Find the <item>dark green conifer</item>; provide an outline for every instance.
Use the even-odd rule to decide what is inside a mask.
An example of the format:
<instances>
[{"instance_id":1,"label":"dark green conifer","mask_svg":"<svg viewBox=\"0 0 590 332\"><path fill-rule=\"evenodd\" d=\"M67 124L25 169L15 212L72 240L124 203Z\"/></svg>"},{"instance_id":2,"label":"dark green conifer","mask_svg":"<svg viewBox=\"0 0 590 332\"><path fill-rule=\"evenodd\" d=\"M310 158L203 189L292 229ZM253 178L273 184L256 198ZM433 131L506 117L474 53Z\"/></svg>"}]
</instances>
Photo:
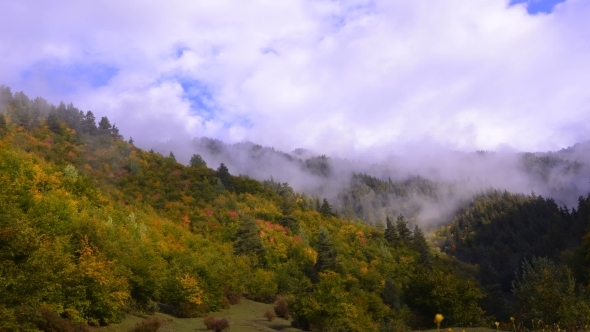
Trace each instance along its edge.
<instances>
[{"instance_id":1,"label":"dark green conifer","mask_svg":"<svg viewBox=\"0 0 590 332\"><path fill-rule=\"evenodd\" d=\"M400 288L389 276L385 280L384 288L381 294L382 299L384 303L393 309L400 310L402 306L401 297L402 293Z\"/></svg>"},{"instance_id":2,"label":"dark green conifer","mask_svg":"<svg viewBox=\"0 0 590 332\"><path fill-rule=\"evenodd\" d=\"M264 253L264 247L258 233L258 227L255 220L251 217L245 216L242 221L237 231L236 235L236 239L234 243L234 254L239 255L255 255L259 256Z\"/></svg>"},{"instance_id":3,"label":"dark green conifer","mask_svg":"<svg viewBox=\"0 0 590 332\"><path fill-rule=\"evenodd\" d=\"M337 271L337 252L328 232L324 227L320 227L318 232L317 251L317 261L315 265L316 272L321 272L327 270Z\"/></svg>"},{"instance_id":4,"label":"dark green conifer","mask_svg":"<svg viewBox=\"0 0 590 332\"><path fill-rule=\"evenodd\" d=\"M0 135L4 135L6 133L7 129L7 124L5 116L2 114L0 114Z\"/></svg>"},{"instance_id":5,"label":"dark green conifer","mask_svg":"<svg viewBox=\"0 0 590 332\"><path fill-rule=\"evenodd\" d=\"M420 254L419 261L424 267L429 268L431 267L431 256L430 249L423 232L416 224L412 240L412 245L413 249L417 251Z\"/></svg>"},{"instance_id":6,"label":"dark green conifer","mask_svg":"<svg viewBox=\"0 0 590 332\"><path fill-rule=\"evenodd\" d=\"M189 162L189 165L192 167L206 167L207 165L204 159L198 154L193 154Z\"/></svg>"},{"instance_id":7,"label":"dark green conifer","mask_svg":"<svg viewBox=\"0 0 590 332\"><path fill-rule=\"evenodd\" d=\"M390 245L396 247L400 245L400 238L396 229L396 228L391 221L391 219L387 215L386 220L385 238Z\"/></svg>"},{"instance_id":8,"label":"dark green conifer","mask_svg":"<svg viewBox=\"0 0 590 332\"><path fill-rule=\"evenodd\" d=\"M60 133L61 129L61 126L60 121L56 113L54 112L50 112L52 113L49 113L46 119L46 123L49 129L50 130L55 133Z\"/></svg>"},{"instance_id":9,"label":"dark green conifer","mask_svg":"<svg viewBox=\"0 0 590 332\"><path fill-rule=\"evenodd\" d=\"M98 129L96 125L96 119L92 111L87 111L86 115L83 118L81 127L83 132L90 135L96 135L98 131Z\"/></svg>"},{"instance_id":10,"label":"dark green conifer","mask_svg":"<svg viewBox=\"0 0 590 332\"><path fill-rule=\"evenodd\" d=\"M326 198L324 198L321 206L319 211L322 215L327 216L333 216L333 214L331 206Z\"/></svg>"},{"instance_id":11,"label":"dark green conifer","mask_svg":"<svg viewBox=\"0 0 590 332\"><path fill-rule=\"evenodd\" d=\"M105 116L106 117L102 117L98 125L98 133L101 135L110 135L111 133L112 126L110 123L109 119Z\"/></svg>"},{"instance_id":12,"label":"dark green conifer","mask_svg":"<svg viewBox=\"0 0 590 332\"><path fill-rule=\"evenodd\" d=\"M399 236L401 242L405 245L409 245L411 241L412 237L411 231L409 229L407 225L407 221L405 219L403 215L399 215L396 221L396 229Z\"/></svg>"},{"instance_id":13,"label":"dark green conifer","mask_svg":"<svg viewBox=\"0 0 590 332\"><path fill-rule=\"evenodd\" d=\"M231 190L232 186L232 181L231 176L228 169L224 164L222 162L216 172L216 176L220 179L226 190Z\"/></svg>"}]
</instances>

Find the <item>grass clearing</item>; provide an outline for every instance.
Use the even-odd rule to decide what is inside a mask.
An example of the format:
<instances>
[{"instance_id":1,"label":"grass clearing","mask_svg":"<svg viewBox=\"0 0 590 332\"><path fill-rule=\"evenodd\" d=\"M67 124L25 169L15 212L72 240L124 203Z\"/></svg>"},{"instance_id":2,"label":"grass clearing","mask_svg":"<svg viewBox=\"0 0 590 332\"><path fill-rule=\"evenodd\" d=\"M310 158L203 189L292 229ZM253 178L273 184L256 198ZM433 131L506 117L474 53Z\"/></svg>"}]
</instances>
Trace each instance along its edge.
<instances>
[{"instance_id":1,"label":"grass clearing","mask_svg":"<svg viewBox=\"0 0 590 332\"><path fill-rule=\"evenodd\" d=\"M230 326L229 331L252 332L265 331L269 332L276 331L294 332L302 330L291 327L290 320L286 320L278 317L269 322L264 316L265 311L274 310L274 305L261 303L245 299L243 299L240 303L219 312L211 313L213 317L222 317L228 319ZM179 318L169 315L161 313L157 313L153 316L159 317L163 323L159 331L166 332L183 332L206 331L203 321L204 317L196 318ZM122 323L98 328L91 328L92 331L99 332L127 332L139 322L145 319L128 314Z\"/></svg>"},{"instance_id":2,"label":"grass clearing","mask_svg":"<svg viewBox=\"0 0 590 332\"><path fill-rule=\"evenodd\" d=\"M210 313L213 317L226 318L230 322L230 328L226 331L243 332L271 332L275 331L294 332L301 332L302 330L291 327L290 320L286 320L278 317L269 322L264 316L265 311L274 310L274 305L262 303L244 299L240 303L219 312ZM159 317L163 323L159 331L164 332L187 332L206 331L203 321L204 317L194 318L179 318L169 315L161 313L157 313L153 316ZM98 328L90 328L94 332L127 332L139 322L143 321L145 318L132 315L127 315L122 323ZM497 329L479 327L475 328L452 327L452 332L497 332ZM449 332L449 327L438 330L434 329L420 331L423 332Z\"/></svg>"}]
</instances>

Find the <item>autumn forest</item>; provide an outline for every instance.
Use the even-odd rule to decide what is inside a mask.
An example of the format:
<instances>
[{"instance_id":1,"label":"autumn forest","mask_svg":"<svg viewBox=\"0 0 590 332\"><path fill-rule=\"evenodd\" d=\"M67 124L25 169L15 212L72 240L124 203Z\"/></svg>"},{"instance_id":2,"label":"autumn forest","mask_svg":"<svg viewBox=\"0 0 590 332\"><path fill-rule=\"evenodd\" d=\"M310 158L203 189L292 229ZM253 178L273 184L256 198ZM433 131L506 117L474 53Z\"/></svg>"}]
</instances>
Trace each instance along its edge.
<instances>
[{"instance_id":1,"label":"autumn forest","mask_svg":"<svg viewBox=\"0 0 590 332\"><path fill-rule=\"evenodd\" d=\"M415 211L406 204L394 214L376 200L389 195L408 197L410 191L439 196L438 183L418 177L399 182L364 173L354 174L353 185L340 194L343 203L293 189L289 183L276 181L270 176L261 181L236 173L224 163L212 165L196 152L185 166L174 155L139 149L106 117L63 103L55 105L3 86L0 90L0 331L85 331L90 326L102 326L120 323L127 314L148 316L162 309L177 317L202 317L237 304L242 298L276 305L295 329L319 331L405 331L435 328L434 315L443 314L442 327L494 326L495 321L509 327L511 321L519 322L520 329L532 329L535 321L569 330L582 329L590 323L590 196L580 196L576 206L559 205L553 198L493 189L482 191L462 202L444 222L424 228L415 223ZM373 192L372 204L361 204L363 190ZM530 159L531 169L543 169L543 159Z\"/></svg>"}]
</instances>

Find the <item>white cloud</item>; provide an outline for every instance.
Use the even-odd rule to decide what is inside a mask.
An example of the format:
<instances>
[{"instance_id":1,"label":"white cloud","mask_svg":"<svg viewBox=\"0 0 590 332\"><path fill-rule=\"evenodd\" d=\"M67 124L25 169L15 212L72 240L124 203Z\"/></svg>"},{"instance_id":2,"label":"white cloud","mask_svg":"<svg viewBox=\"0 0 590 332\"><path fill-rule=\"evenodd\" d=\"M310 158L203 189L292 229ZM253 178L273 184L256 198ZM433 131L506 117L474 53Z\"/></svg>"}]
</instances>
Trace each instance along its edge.
<instances>
[{"instance_id":1,"label":"white cloud","mask_svg":"<svg viewBox=\"0 0 590 332\"><path fill-rule=\"evenodd\" d=\"M493 149L503 145L524 149L555 149L588 139L590 89L590 43L590 6L585 0L568 0L549 15L528 15L523 5L509 7L507 0L455 0L295 1L150 1L52 2L14 0L1 2L0 41L0 81L31 94L41 94L54 101L73 101L78 107L106 115L122 129L122 133L146 144L150 138L165 139L209 135L228 140L250 140L288 150L301 146L332 153L381 147L432 143L458 149ZM101 63L120 69L104 86L82 85L74 91L60 91L42 78L26 81L21 73L50 58L64 65ZM179 78L198 82L207 88L209 110L194 109L183 93Z\"/></svg>"}]
</instances>

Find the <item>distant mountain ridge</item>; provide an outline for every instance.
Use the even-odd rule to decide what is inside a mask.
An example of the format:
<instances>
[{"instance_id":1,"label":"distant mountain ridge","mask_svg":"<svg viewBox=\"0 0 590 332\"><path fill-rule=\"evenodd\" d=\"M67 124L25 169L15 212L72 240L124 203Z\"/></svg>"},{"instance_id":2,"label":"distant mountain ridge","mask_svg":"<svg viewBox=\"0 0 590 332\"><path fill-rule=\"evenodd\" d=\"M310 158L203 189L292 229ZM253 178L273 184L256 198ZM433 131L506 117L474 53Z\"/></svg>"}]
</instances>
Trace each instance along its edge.
<instances>
[{"instance_id":1,"label":"distant mountain ridge","mask_svg":"<svg viewBox=\"0 0 590 332\"><path fill-rule=\"evenodd\" d=\"M183 160L188 160L192 154L198 154L213 168L224 162L232 174L242 174L258 180L272 180L288 184L298 191L329 200L341 215L374 223L384 222L387 216L405 215L411 220L424 225L441 223L451 216L459 204L490 189L507 190L511 192L528 194L532 192L555 199L560 205L576 206L578 197L586 194L590 189L588 182L590 175L590 142L583 142L559 151L542 152L500 153L489 151L461 152L446 152L436 151L421 158L403 157L379 158L388 162L367 160L335 158L314 153L308 150L297 149L289 153L249 142L228 144L216 139L201 137L181 146L174 142L160 143L154 148L164 154L171 150Z\"/></svg>"}]
</instances>

